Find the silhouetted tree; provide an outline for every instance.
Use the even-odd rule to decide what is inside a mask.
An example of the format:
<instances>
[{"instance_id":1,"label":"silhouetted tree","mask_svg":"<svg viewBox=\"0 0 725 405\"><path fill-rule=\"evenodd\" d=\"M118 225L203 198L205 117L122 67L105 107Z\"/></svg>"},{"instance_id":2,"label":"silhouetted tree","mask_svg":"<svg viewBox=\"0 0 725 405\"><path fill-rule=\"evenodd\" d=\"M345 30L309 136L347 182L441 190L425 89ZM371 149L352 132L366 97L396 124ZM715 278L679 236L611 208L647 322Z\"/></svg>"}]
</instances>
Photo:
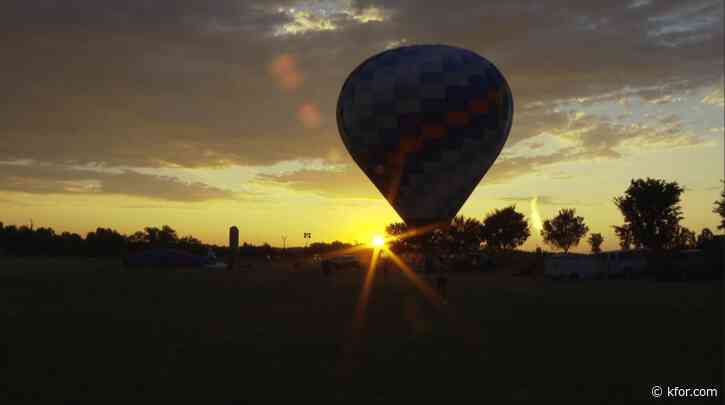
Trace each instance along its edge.
<instances>
[{"instance_id":1,"label":"silhouetted tree","mask_svg":"<svg viewBox=\"0 0 725 405\"><path fill-rule=\"evenodd\" d=\"M632 245L632 233L629 225L625 225L621 226L613 226L615 233L619 240L619 245L622 250L629 250Z\"/></svg>"},{"instance_id":2,"label":"silhouetted tree","mask_svg":"<svg viewBox=\"0 0 725 405\"><path fill-rule=\"evenodd\" d=\"M138 243L147 242L147 234L141 231L138 231L133 234L127 237L127 241L133 243Z\"/></svg>"},{"instance_id":3,"label":"silhouetted tree","mask_svg":"<svg viewBox=\"0 0 725 405\"><path fill-rule=\"evenodd\" d=\"M575 209L563 209L559 211L558 215L551 220L546 220L543 224L543 228L541 232L544 242L556 248L561 248L566 254L572 246L577 246L582 237L588 232L588 227L585 225L583 217L575 215Z\"/></svg>"},{"instance_id":4,"label":"silhouetted tree","mask_svg":"<svg viewBox=\"0 0 725 405\"><path fill-rule=\"evenodd\" d=\"M189 235L181 238L177 240L176 247L179 249L197 255L205 255L207 252L207 248L200 240L193 237Z\"/></svg>"},{"instance_id":5,"label":"silhouetted tree","mask_svg":"<svg viewBox=\"0 0 725 405\"><path fill-rule=\"evenodd\" d=\"M178 237L176 231L168 225L163 225L160 229L156 227L148 227L144 228L146 242L153 247L172 247L176 245L178 241Z\"/></svg>"},{"instance_id":6,"label":"silhouetted tree","mask_svg":"<svg viewBox=\"0 0 725 405\"><path fill-rule=\"evenodd\" d=\"M52 228L40 227L32 231L34 232L33 239L33 243L35 251L34 254L41 255L52 255L57 253L57 249L54 249L53 243L56 236L54 231Z\"/></svg>"},{"instance_id":7,"label":"silhouetted tree","mask_svg":"<svg viewBox=\"0 0 725 405\"><path fill-rule=\"evenodd\" d=\"M640 246L657 251L664 249L671 245L677 234L679 222L682 218L679 204L681 195L684 190L675 182L647 178L646 181L642 179L632 180L624 195L614 199L614 203L620 210L631 232L632 241L635 246Z\"/></svg>"},{"instance_id":8,"label":"silhouetted tree","mask_svg":"<svg viewBox=\"0 0 725 405\"><path fill-rule=\"evenodd\" d=\"M456 216L452 221L449 226L441 228L432 235L432 241L436 244L436 248L440 253L447 254L463 253L478 250L481 244L481 236L483 224L475 218L467 218L463 216Z\"/></svg>"},{"instance_id":9,"label":"silhouetted tree","mask_svg":"<svg viewBox=\"0 0 725 405\"><path fill-rule=\"evenodd\" d=\"M720 229L725 230L725 190L724 188L721 195L721 199L714 202L715 206L714 210L712 211L717 214L721 217L721 221L719 226L718 224L718 229Z\"/></svg>"},{"instance_id":10,"label":"silhouetted tree","mask_svg":"<svg viewBox=\"0 0 725 405\"><path fill-rule=\"evenodd\" d=\"M21 225L18 229L15 235L15 253L22 255L37 255L38 252L34 243L34 231L29 227L25 225Z\"/></svg>"},{"instance_id":11,"label":"silhouetted tree","mask_svg":"<svg viewBox=\"0 0 725 405\"><path fill-rule=\"evenodd\" d=\"M697 238L696 244L696 248L700 249L704 249L704 247L707 243L713 239L714 239L714 235L710 229L708 228L703 228L700 234Z\"/></svg>"},{"instance_id":12,"label":"silhouetted tree","mask_svg":"<svg viewBox=\"0 0 725 405\"><path fill-rule=\"evenodd\" d=\"M338 240L336 240L330 243L330 248L334 251L341 250L345 248L346 246L350 246Z\"/></svg>"},{"instance_id":13,"label":"silhouetted tree","mask_svg":"<svg viewBox=\"0 0 725 405\"><path fill-rule=\"evenodd\" d=\"M601 251L601 246L603 242L603 236L599 233L592 233L588 239L587 241L591 247L592 254L593 253L600 253Z\"/></svg>"},{"instance_id":14,"label":"silhouetted tree","mask_svg":"<svg viewBox=\"0 0 725 405\"><path fill-rule=\"evenodd\" d=\"M530 229L528 223L523 214L516 211L514 205L501 209L496 209L485 217L482 224L481 239L486 242L487 247L499 250L511 250L521 245L527 240L530 235Z\"/></svg>"},{"instance_id":15,"label":"silhouetted tree","mask_svg":"<svg viewBox=\"0 0 725 405\"><path fill-rule=\"evenodd\" d=\"M117 256L122 252L125 242L125 237L113 229L97 228L95 232L89 232L86 237L86 242L88 253L92 256Z\"/></svg>"},{"instance_id":16,"label":"silhouetted tree","mask_svg":"<svg viewBox=\"0 0 725 405\"><path fill-rule=\"evenodd\" d=\"M675 231L675 235L673 239L669 244L664 247L668 249L679 250L695 248L696 244L696 236L694 232L683 226L678 226Z\"/></svg>"},{"instance_id":17,"label":"silhouetted tree","mask_svg":"<svg viewBox=\"0 0 725 405\"><path fill-rule=\"evenodd\" d=\"M0 246L8 253L17 254L16 247L17 229L18 228L14 225L3 226L3 231L0 235Z\"/></svg>"},{"instance_id":18,"label":"silhouetted tree","mask_svg":"<svg viewBox=\"0 0 725 405\"><path fill-rule=\"evenodd\" d=\"M61 255L68 256L80 256L84 254L84 240L79 234L75 233L64 232L60 235L61 245Z\"/></svg>"},{"instance_id":19,"label":"silhouetted tree","mask_svg":"<svg viewBox=\"0 0 725 405\"><path fill-rule=\"evenodd\" d=\"M145 227L144 230L145 235L144 238L147 243L152 246L155 246L159 244L160 237L159 235L161 231L159 228L155 227Z\"/></svg>"},{"instance_id":20,"label":"silhouetted tree","mask_svg":"<svg viewBox=\"0 0 725 405\"><path fill-rule=\"evenodd\" d=\"M397 238L406 234L409 230L406 224L402 222L390 223L392 224L387 225L385 231L388 236L392 237L388 243L390 249L394 252L399 253L410 250L412 247L409 241L403 238L399 239Z\"/></svg>"},{"instance_id":21,"label":"silhouetted tree","mask_svg":"<svg viewBox=\"0 0 725 405\"><path fill-rule=\"evenodd\" d=\"M352 246L352 245L348 243L344 243L336 240L328 244L323 242L316 242L312 243L308 246L307 251L310 254L319 254L333 252L338 252L343 250Z\"/></svg>"},{"instance_id":22,"label":"silhouetted tree","mask_svg":"<svg viewBox=\"0 0 725 405\"><path fill-rule=\"evenodd\" d=\"M178 241L178 237L176 231L167 225L163 225L161 230L159 234L159 241L162 246L172 246L176 245Z\"/></svg>"}]
</instances>

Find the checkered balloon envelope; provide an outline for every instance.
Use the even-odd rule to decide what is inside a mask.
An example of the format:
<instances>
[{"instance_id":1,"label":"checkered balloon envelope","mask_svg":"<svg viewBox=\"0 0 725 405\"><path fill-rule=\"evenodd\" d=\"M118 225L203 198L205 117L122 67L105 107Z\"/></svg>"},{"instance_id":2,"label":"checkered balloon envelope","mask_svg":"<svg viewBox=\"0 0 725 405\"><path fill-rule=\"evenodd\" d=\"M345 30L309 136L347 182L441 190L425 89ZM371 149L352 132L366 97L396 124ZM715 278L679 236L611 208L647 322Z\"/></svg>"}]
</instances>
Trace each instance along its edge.
<instances>
[{"instance_id":1,"label":"checkered balloon envelope","mask_svg":"<svg viewBox=\"0 0 725 405\"><path fill-rule=\"evenodd\" d=\"M443 45L415 45L388 50L366 60L351 73L343 85L337 104L337 122L341 137L351 156L406 223L414 227L450 222L497 158L509 134L513 117L513 99L509 86L501 73L491 62L469 50Z\"/></svg>"}]
</instances>

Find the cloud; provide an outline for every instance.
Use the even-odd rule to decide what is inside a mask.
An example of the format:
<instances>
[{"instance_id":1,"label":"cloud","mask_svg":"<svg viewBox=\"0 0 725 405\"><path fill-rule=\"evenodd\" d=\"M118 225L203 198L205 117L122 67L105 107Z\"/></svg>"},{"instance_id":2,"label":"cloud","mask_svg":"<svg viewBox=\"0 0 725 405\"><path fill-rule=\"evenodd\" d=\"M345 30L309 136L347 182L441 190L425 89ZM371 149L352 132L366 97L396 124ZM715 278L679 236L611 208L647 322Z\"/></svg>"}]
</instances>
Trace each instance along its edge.
<instances>
[{"instance_id":1,"label":"cloud","mask_svg":"<svg viewBox=\"0 0 725 405\"><path fill-rule=\"evenodd\" d=\"M165 200L193 202L217 199L229 199L234 195L230 192L198 182L194 183L186 183L173 178L141 174L131 171L127 171L121 174L109 176L102 180L101 189L103 193L132 195Z\"/></svg>"},{"instance_id":2,"label":"cloud","mask_svg":"<svg viewBox=\"0 0 725 405\"><path fill-rule=\"evenodd\" d=\"M710 93L702 99L702 103L715 106L721 107L721 108L725 106L724 96L723 94L722 81L720 87L716 88Z\"/></svg>"},{"instance_id":3,"label":"cloud","mask_svg":"<svg viewBox=\"0 0 725 405\"><path fill-rule=\"evenodd\" d=\"M336 170L323 170L307 169L281 174L260 174L255 181L263 185L280 185L294 190L312 192L326 197L356 199L375 199L383 197L357 166L348 165Z\"/></svg>"},{"instance_id":4,"label":"cloud","mask_svg":"<svg viewBox=\"0 0 725 405\"><path fill-rule=\"evenodd\" d=\"M134 196L162 200L184 202L196 202L217 199L232 199L235 195L229 191L214 187L198 182L184 182L172 177L143 174L128 170L116 173L45 164L16 164L0 163L0 191L11 191L35 194L112 194Z\"/></svg>"},{"instance_id":5,"label":"cloud","mask_svg":"<svg viewBox=\"0 0 725 405\"><path fill-rule=\"evenodd\" d=\"M383 8L376 7L358 8L351 8L343 2L329 2L302 1L292 7L278 7L276 11L288 17L290 21L279 26L275 32L276 36L294 35L320 31L334 31L339 30L346 26L357 23L383 22L389 17Z\"/></svg>"},{"instance_id":6,"label":"cloud","mask_svg":"<svg viewBox=\"0 0 725 405\"><path fill-rule=\"evenodd\" d=\"M498 4L464 0L453 5L435 0L355 1L268 1L223 0L206 4L190 0L164 0L150 1L71 0L61 3L12 0L1 5L3 68L0 85L8 99L0 113L0 160L28 159L56 164L102 163L108 166L161 167L198 167L240 165L268 165L287 160L323 158L344 147L337 134L334 111L340 88L348 73L367 57L404 38L407 43L436 42L468 47L492 60L508 78L516 104L513 129L507 147L547 131L561 131L568 123L567 114L554 111L556 104L571 102L599 103L638 95L652 102L672 101L685 90L720 83L723 65L722 2L696 0L683 6L681 1L636 2L621 0L554 1L545 3L519 0ZM305 10L310 20L326 18L334 22L335 30L301 29L294 35L274 36L280 27L302 23L289 9ZM592 133L581 148L593 147L593 154L617 157L611 146L639 132L612 128L601 128L598 133L616 133L617 140L600 140ZM269 74L269 67L286 54L294 57L294 89L280 88L279 77ZM515 162L499 164L501 173ZM340 162L353 164L344 152ZM517 165L530 165L528 160L518 160Z\"/></svg>"}]
</instances>

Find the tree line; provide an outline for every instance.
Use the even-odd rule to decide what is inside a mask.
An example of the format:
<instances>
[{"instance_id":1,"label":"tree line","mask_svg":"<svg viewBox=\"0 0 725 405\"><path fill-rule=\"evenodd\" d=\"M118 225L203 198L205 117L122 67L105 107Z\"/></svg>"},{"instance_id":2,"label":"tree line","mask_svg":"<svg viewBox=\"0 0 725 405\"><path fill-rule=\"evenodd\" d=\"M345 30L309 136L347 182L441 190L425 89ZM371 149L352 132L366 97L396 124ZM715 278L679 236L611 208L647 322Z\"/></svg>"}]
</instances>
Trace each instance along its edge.
<instances>
[{"instance_id":1,"label":"tree line","mask_svg":"<svg viewBox=\"0 0 725 405\"><path fill-rule=\"evenodd\" d=\"M174 248L203 256L210 248L219 256L227 256L228 247L205 244L191 235L180 237L174 229L167 225L160 227L147 227L130 235L124 235L111 228L99 228L82 236L76 233L63 232L59 234L49 227L41 227L5 225L0 221L0 253L29 256L116 256L149 248ZM702 247L709 240L714 238L713 232L707 228L702 229L699 235L680 224L683 217L679 203L684 189L675 182L648 178L632 180L624 194L613 201L623 215L624 223L613 227L621 249L644 248L656 251L664 251ZM432 233L391 241L391 247L395 252L431 248L444 252L469 252L484 249L491 251L509 251L521 246L530 236L531 232L527 219L514 205L492 211L482 220L457 216L447 228ZM541 235L547 245L565 252L578 245L589 230L582 217L577 215L574 208L561 209L555 217L544 221ZM295 248L286 249L289 255L324 253L349 248L351 244L335 241L331 243L312 243L307 249ZM282 250L265 243L259 246L243 243L239 253L244 256L274 256ZM725 189L712 211L721 217L718 229L725 230ZM386 234L398 237L410 231L403 222L387 225ZM604 239L600 233L591 233L587 240L593 253L599 252Z\"/></svg>"},{"instance_id":2,"label":"tree line","mask_svg":"<svg viewBox=\"0 0 725 405\"><path fill-rule=\"evenodd\" d=\"M684 189L675 182L649 178L644 179L633 179L622 196L615 197L613 201L623 216L624 224L613 226L621 249L648 249L655 252L700 248L715 237L709 228L702 229L699 235L679 223L683 218L680 202ZM481 220L457 216L449 226L429 234L406 237L411 232L403 222L393 223L386 227L386 233L393 237L407 235L391 242L391 248L397 252L431 249L443 253L457 253L477 251L483 249L493 252L510 251L522 245L528 238L531 232L527 219L512 205L501 209L496 209ZM544 243L565 253L577 246L589 231L583 217L576 215L576 210L572 208L560 209L556 216L543 222L541 233ZM725 189L712 211L722 217L718 229L725 229ZM600 253L604 239L601 233L591 233L587 241L593 253Z\"/></svg>"},{"instance_id":3,"label":"tree line","mask_svg":"<svg viewBox=\"0 0 725 405\"><path fill-rule=\"evenodd\" d=\"M176 231L166 224L161 227L147 227L130 235L124 235L113 229L107 228L98 228L94 231L88 232L84 237L77 233L63 232L59 234L49 227L41 227L5 225L0 221L0 253L22 256L60 256L117 257L124 254L132 254L139 251L151 248L168 248L181 250L198 255L206 255L210 248L218 256L227 256L229 247L205 244L200 240L190 235L179 237ZM274 249L268 244L257 246L244 242L240 247L240 256L265 256L273 254Z\"/></svg>"}]
</instances>

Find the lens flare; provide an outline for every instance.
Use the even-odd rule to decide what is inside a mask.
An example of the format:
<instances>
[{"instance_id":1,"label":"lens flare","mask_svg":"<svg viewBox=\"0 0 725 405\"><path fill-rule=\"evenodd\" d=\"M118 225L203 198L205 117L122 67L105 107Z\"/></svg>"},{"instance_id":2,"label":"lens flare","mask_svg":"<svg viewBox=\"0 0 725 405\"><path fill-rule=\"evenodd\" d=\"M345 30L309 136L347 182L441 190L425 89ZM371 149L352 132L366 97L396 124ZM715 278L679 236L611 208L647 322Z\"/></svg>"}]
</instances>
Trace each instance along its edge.
<instances>
[{"instance_id":1,"label":"lens flare","mask_svg":"<svg viewBox=\"0 0 725 405\"><path fill-rule=\"evenodd\" d=\"M385 244L385 240L382 236L378 235L375 235L372 240L372 246L376 247L377 248L382 248Z\"/></svg>"},{"instance_id":2,"label":"lens flare","mask_svg":"<svg viewBox=\"0 0 725 405\"><path fill-rule=\"evenodd\" d=\"M298 118L305 128L312 129L319 128L321 121L321 114L319 108L313 103L305 103L299 107L297 114Z\"/></svg>"},{"instance_id":3,"label":"lens flare","mask_svg":"<svg viewBox=\"0 0 725 405\"><path fill-rule=\"evenodd\" d=\"M283 54L274 59L268 68L269 73L275 78L279 87L284 90L289 91L296 90L301 84L303 77L297 66L296 59L291 55L287 54Z\"/></svg>"},{"instance_id":4,"label":"lens flare","mask_svg":"<svg viewBox=\"0 0 725 405\"><path fill-rule=\"evenodd\" d=\"M543 229L543 225L539 211L538 206L538 196L536 196L531 200L530 207L531 213L532 223L534 227L537 231L541 231Z\"/></svg>"}]
</instances>

